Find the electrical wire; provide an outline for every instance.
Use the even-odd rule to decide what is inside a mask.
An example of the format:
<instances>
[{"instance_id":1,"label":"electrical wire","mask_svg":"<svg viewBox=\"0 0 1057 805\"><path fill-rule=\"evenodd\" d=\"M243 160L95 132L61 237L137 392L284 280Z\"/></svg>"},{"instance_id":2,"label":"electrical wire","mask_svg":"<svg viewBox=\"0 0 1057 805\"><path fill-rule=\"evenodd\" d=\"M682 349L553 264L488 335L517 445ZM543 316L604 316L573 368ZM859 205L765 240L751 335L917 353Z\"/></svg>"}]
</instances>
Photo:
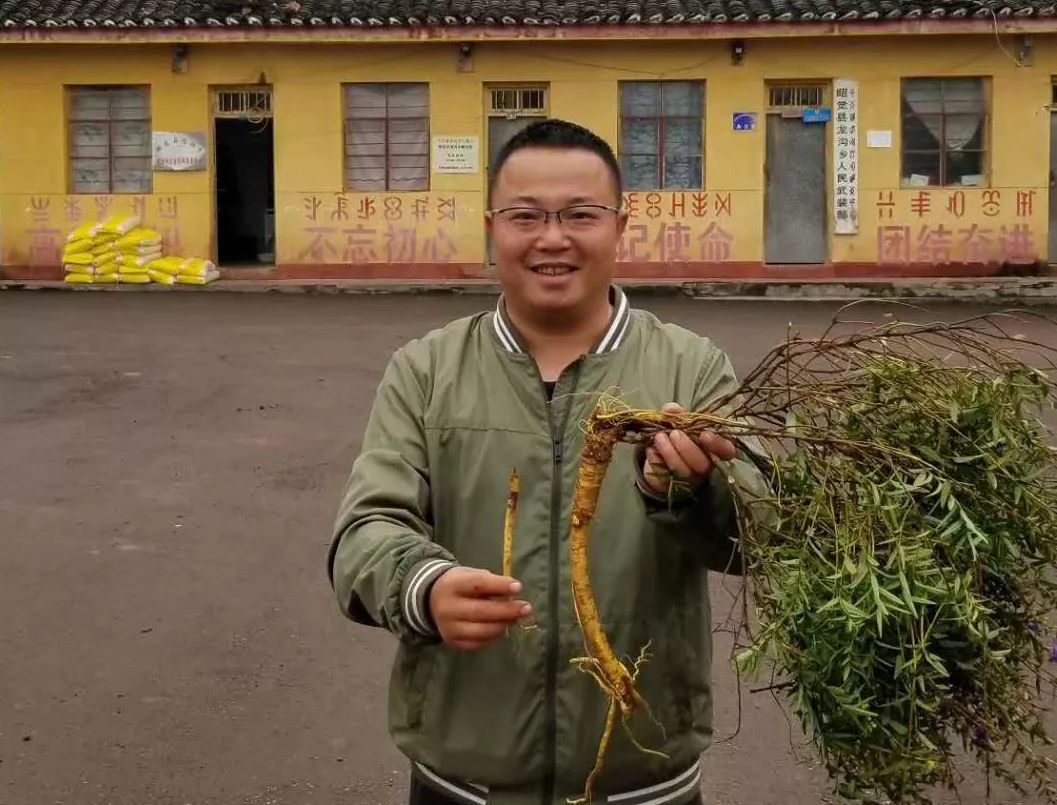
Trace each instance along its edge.
<instances>
[{"instance_id":1,"label":"electrical wire","mask_svg":"<svg viewBox=\"0 0 1057 805\"><path fill-rule=\"evenodd\" d=\"M1010 52L1004 45L1001 40L999 26L997 16L991 6L981 0L968 0L973 4L985 9L991 16L995 38L998 47L1014 64L1017 67L1023 68L1029 66L1022 62L1016 54Z\"/></svg>"}]
</instances>

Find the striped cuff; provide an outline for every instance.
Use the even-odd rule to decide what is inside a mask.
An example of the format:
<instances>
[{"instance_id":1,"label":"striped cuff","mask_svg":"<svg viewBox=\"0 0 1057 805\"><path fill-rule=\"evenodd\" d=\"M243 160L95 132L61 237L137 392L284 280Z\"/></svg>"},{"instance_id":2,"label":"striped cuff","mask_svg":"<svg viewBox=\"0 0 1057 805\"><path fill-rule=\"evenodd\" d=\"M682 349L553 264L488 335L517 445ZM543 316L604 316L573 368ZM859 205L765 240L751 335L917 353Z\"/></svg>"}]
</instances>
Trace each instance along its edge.
<instances>
[{"instance_id":1,"label":"striped cuff","mask_svg":"<svg viewBox=\"0 0 1057 805\"><path fill-rule=\"evenodd\" d=\"M437 633L429 613L428 594L434 581L447 570L455 566L452 562L442 559L430 559L417 564L406 577L403 584L402 603L404 617L411 628L422 636L434 637Z\"/></svg>"}]
</instances>

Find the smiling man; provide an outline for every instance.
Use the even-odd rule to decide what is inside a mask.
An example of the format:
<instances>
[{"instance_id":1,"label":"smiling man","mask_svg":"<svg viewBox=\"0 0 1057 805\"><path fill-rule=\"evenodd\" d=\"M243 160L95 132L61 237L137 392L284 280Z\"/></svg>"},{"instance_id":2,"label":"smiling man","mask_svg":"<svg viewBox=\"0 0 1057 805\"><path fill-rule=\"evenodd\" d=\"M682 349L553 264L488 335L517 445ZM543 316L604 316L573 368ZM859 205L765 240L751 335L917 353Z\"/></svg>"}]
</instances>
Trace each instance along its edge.
<instances>
[{"instance_id":1,"label":"smiling man","mask_svg":"<svg viewBox=\"0 0 1057 805\"><path fill-rule=\"evenodd\" d=\"M398 350L387 368L340 508L329 558L330 577L343 612L357 622L390 629L400 641L390 686L390 730L397 745L412 762L412 804L562 805L582 791L594 762L608 703L594 680L569 664L583 649L570 591L568 524L582 438L581 426L603 391L618 389L635 407L702 410L737 385L728 358L708 340L633 308L613 282L618 244L626 225L618 164L610 147L592 132L570 123L550 119L527 127L505 146L493 167L487 220L503 295L494 311L454 322ZM763 495L763 479L726 438L660 434L645 451L620 445L604 485L592 537L591 571L603 627L619 654L631 658L649 643L651 656L638 681L656 721L637 717L615 736L594 798L629 805L700 802L700 756L711 741L711 627L706 571L738 571L736 519L726 474ZM512 578L501 576L507 477L515 468L522 476Z\"/></svg>"}]
</instances>

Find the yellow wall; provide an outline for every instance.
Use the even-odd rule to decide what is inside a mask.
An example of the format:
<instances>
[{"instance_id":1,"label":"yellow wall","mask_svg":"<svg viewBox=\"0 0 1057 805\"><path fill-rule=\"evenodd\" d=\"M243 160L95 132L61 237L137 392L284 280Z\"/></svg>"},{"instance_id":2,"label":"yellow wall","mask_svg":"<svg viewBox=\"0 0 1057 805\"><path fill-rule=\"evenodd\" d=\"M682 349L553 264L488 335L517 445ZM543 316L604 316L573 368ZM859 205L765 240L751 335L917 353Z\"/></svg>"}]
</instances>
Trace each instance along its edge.
<instances>
[{"instance_id":1,"label":"yellow wall","mask_svg":"<svg viewBox=\"0 0 1057 805\"><path fill-rule=\"evenodd\" d=\"M0 258L6 266L54 264L58 242L74 224L110 210L143 212L147 222L164 230L171 252L214 256L212 173L156 173L151 197L67 196L64 85L150 83L155 130L210 132L210 87L255 82L262 73L274 88L278 262L283 265L364 262L482 263L484 175L433 175L428 193L343 194L342 81L429 81L433 134L479 135L484 163L486 123L482 87L491 82L542 82L550 85L550 114L586 124L617 145L619 80L696 79L707 81L705 188L699 192L650 194L643 190L628 198L635 212L621 256L634 262L669 262L676 277L682 260L758 264L763 260L764 177L766 81L847 78L859 81L860 145L860 226L857 235L828 235L831 261L838 264L961 262L1046 259L1051 75L1057 74L1057 36L1036 35L1033 66L1017 67L990 35L943 37L751 40L742 66L731 65L728 42L716 41L648 43L487 43L475 45L472 72L457 69L456 45L448 43L350 45L209 44L192 46L188 73L173 74L169 46L104 44L4 46L0 54ZM985 76L991 78L990 181L988 188L900 190L899 91L901 76ZM760 112L757 132L732 132L731 116L734 111ZM867 129L892 130L893 148L869 149L864 141Z\"/></svg>"}]
</instances>

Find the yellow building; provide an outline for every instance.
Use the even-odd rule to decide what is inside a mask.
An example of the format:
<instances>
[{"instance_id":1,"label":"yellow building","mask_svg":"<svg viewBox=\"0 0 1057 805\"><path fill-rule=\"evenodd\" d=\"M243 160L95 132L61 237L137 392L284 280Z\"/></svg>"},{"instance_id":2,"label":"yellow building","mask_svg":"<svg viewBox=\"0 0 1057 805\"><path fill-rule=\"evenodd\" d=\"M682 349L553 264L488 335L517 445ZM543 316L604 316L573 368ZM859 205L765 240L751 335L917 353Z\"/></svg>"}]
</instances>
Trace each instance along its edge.
<instances>
[{"instance_id":1,"label":"yellow building","mask_svg":"<svg viewBox=\"0 0 1057 805\"><path fill-rule=\"evenodd\" d=\"M217 0L212 3L130 0L102 5L76 0L0 0L0 277L60 278L60 245L76 223L132 211L165 235L167 252L217 259L227 277L444 279L489 276L483 216L489 158L515 129L548 115L585 124L611 141L624 165L630 222L620 255L623 276L664 278L946 276L1046 270L1057 238L1050 205L1053 80L1057 72L1057 16L1050 0L799 0L587 0L580 2L425 0Z\"/></svg>"}]
</instances>

